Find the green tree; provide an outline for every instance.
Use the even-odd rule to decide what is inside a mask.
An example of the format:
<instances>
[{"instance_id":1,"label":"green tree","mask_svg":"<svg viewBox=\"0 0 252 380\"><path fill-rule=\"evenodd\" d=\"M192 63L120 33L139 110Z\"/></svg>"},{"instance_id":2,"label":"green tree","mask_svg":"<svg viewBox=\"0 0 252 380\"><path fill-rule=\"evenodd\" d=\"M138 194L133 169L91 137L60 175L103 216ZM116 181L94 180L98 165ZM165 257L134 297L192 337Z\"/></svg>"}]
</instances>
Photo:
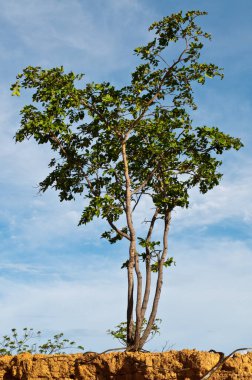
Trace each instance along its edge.
<instances>
[{"instance_id":1,"label":"green tree","mask_svg":"<svg viewBox=\"0 0 252 380\"><path fill-rule=\"evenodd\" d=\"M83 74L65 73L63 67L48 69L30 66L24 69L11 88L14 95L19 95L22 88L33 90L32 103L23 107L20 127L14 138L19 142L33 137L38 144L50 144L53 156L49 164L51 172L40 184L40 191L44 192L51 187L58 191L60 201L73 200L79 194L87 200L79 224L87 224L97 216L107 221L110 229L101 235L111 243L124 239L128 241L129 247L128 258L122 266L127 269L128 290L127 303L127 350L141 350L154 326L163 280L163 269L173 263L173 258L168 256L168 235L172 213L176 207L189 207L189 189L197 186L202 194L218 185L222 175L219 171L220 161L217 157L230 148L237 150L243 145L240 140L222 132L216 127L194 126L190 115L196 106L193 95L193 86L198 83L203 85L208 78L223 77L222 70L212 63L201 62L200 55L204 39L210 39L210 35L204 32L196 22L197 18L207 13L199 11L190 11L184 14L180 11L152 24L149 29L154 37L146 46L135 48L135 53L142 61L132 74L131 84L118 89L108 82L98 83L83 83ZM146 222L146 235L139 236L135 219L135 211L148 197L153 213ZM145 324L146 311L150 298L152 272L156 272L156 288L149 315ZM161 242L152 240L157 220L162 220L163 229ZM141 270L142 266L146 267L144 278Z\"/></svg>"}]
</instances>

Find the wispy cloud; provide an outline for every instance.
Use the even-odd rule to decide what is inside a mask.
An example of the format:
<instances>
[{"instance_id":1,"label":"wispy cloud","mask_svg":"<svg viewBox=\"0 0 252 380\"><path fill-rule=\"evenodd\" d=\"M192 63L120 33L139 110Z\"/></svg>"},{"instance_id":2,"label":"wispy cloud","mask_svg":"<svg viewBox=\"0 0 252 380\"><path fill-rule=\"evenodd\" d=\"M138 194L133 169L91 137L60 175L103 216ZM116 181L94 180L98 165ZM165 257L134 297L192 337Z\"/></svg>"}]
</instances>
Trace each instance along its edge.
<instances>
[{"instance_id":1,"label":"wispy cloud","mask_svg":"<svg viewBox=\"0 0 252 380\"><path fill-rule=\"evenodd\" d=\"M244 242L228 239L220 241L206 238L192 240L189 247L186 240L176 242L177 258L177 267L165 270L164 287L158 316L163 319L161 336L149 343L150 348L160 350L168 339L169 344L175 344L174 348L195 347L202 349L218 348L227 352L230 348L249 343L251 326L248 316L251 312L250 292L247 285L249 280L252 266L251 252ZM61 279L49 280L42 282L33 282L32 286L21 282L17 283L1 278L0 283L0 289L4 289L0 295L2 310L2 331L7 332L12 327L20 328L27 326L41 329L50 335L64 330L66 336L83 344L85 348L99 351L117 344L106 334L106 330L125 320L126 280L126 273L122 271L110 260L109 267L109 277L99 264L107 261L103 258L97 258L97 265L91 272L87 268L83 271L84 279L66 281ZM229 340L226 335L232 331ZM199 256L199 248L203 253ZM71 327L75 326L76 332Z\"/></svg>"},{"instance_id":2,"label":"wispy cloud","mask_svg":"<svg viewBox=\"0 0 252 380\"><path fill-rule=\"evenodd\" d=\"M173 243L177 251L177 266L166 274L166 283L161 304L160 313L165 316L163 331L163 339L167 338L176 344L175 349L185 347L208 349L217 347L225 352L233 348L248 344L251 340L251 322L249 316L251 312L251 298L249 286L252 266L252 249L245 242L233 239L218 239L205 237L201 238L196 231L193 237L183 241L177 240Z\"/></svg>"},{"instance_id":3,"label":"wispy cloud","mask_svg":"<svg viewBox=\"0 0 252 380\"><path fill-rule=\"evenodd\" d=\"M59 62L58 57L67 69L73 69L77 66L89 75L94 69L102 72L122 69L129 66L130 59L125 59L125 53L128 57L127 45L131 44L136 34L143 35L140 24L146 34L146 17L150 18L149 9L136 1L126 1L116 2L111 0L104 3L99 1L91 8L89 2L75 0L70 3L66 1L57 2L45 1L44 2L25 0L20 3L11 0L2 6L2 16L14 29L18 38L24 46L32 51L34 56L31 61L38 60L38 64L49 65L53 62ZM77 61L65 54L66 48L77 56ZM120 17L120 26L117 22ZM123 46L121 40L124 40Z\"/></svg>"},{"instance_id":4,"label":"wispy cloud","mask_svg":"<svg viewBox=\"0 0 252 380\"><path fill-rule=\"evenodd\" d=\"M3 322L1 326L1 331L5 332L10 331L11 327L16 327L20 329L25 326L40 330L48 331L52 333L64 331L66 336L69 330L72 334L73 325L77 331L78 335L80 330L89 331L87 338L85 336L70 336L71 339L76 338L78 343L82 343L88 348L96 346L99 351L99 344L95 344L96 338L101 336L106 337L106 330L111 327L117 322L124 319L124 309L123 304L120 300L124 292L126 296L125 283L120 287L115 288L118 278L113 276L113 270L109 279L102 276L98 279L99 273L99 269L96 273L96 281L77 281L63 282L65 281L49 281L37 283L33 283L33 286L20 283L16 284L8 280L0 279L0 289L6 289L0 293L0 298ZM118 305L114 309L112 305ZM102 313L102 320L100 317Z\"/></svg>"},{"instance_id":5,"label":"wispy cloud","mask_svg":"<svg viewBox=\"0 0 252 380\"><path fill-rule=\"evenodd\" d=\"M178 209L175 215L176 225L179 229L187 227L207 226L210 225L229 221L235 226L239 223L244 223L246 224L251 223L252 215L252 209L249 200L251 196L251 190L252 178L248 177L236 178L233 182L225 181L215 189L210 192L206 195L202 195L195 191L193 193L191 205L188 210L184 210Z\"/></svg>"}]
</instances>

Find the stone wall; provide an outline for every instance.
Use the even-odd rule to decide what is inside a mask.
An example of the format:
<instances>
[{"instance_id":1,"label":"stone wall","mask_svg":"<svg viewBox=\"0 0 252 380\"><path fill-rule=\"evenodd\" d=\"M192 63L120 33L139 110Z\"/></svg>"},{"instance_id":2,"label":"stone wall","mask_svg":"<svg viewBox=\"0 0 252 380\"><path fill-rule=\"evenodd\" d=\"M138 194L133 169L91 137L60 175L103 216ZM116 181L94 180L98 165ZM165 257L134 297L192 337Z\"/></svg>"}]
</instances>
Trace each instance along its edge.
<instances>
[{"instance_id":1,"label":"stone wall","mask_svg":"<svg viewBox=\"0 0 252 380\"><path fill-rule=\"evenodd\" d=\"M0 357L0 380L50 380L54 379L67 380L73 379L82 380L106 380L110 379L131 380L198 380L212 368L219 360L219 355L214 353L204 352L199 352L195 350L184 350L180 351L172 351L161 353L121 353L115 352L104 354L73 354L65 355L61 354L53 355L33 355L26 353L15 356L4 356ZM211 376L211 380L252 380L252 353L242 355L236 354L225 362L220 370Z\"/></svg>"}]
</instances>

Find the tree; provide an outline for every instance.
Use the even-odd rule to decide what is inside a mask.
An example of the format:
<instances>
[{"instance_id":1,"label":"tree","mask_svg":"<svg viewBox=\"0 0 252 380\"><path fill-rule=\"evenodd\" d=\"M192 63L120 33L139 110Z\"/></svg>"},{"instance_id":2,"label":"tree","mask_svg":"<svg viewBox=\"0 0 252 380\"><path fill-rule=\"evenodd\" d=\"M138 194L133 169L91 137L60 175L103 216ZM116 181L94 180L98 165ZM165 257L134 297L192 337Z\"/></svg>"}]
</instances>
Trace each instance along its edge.
<instances>
[{"instance_id":1,"label":"tree","mask_svg":"<svg viewBox=\"0 0 252 380\"><path fill-rule=\"evenodd\" d=\"M128 259L121 265L127 269L128 290L127 303L127 350L136 351L143 347L154 325L163 281L163 269L172 265L174 259L168 256L168 235L172 213L176 207L189 207L189 189L198 186L202 194L219 184L222 175L218 170L221 163L217 156L232 148L239 150L242 145L240 140L222 132L216 127L194 126L190 114L196 107L193 95L194 83L203 85L208 78L223 77L222 70L212 63L200 62L200 55L204 39L210 39L210 35L204 32L196 23L197 18L207 13L199 11L190 11L184 14L180 11L152 24L149 29L155 36L146 46L135 48L135 53L142 61L132 74L131 84L119 89L107 82L82 84L84 74L64 73L63 67L48 69L30 66L24 69L11 88L14 95L19 95L21 88L33 90L32 103L23 107L20 127L14 138L19 142L33 137L39 145L49 143L54 154L49 164L52 172L39 184L41 193L51 187L58 191L60 201L74 200L77 194L83 196L87 202L78 225L86 224L99 217L107 221L110 229L101 235L111 243L124 239L128 240L129 248ZM152 215L146 222L147 228L146 235L139 236L136 229L135 212L145 198L150 200ZM155 293L147 322L143 330L143 323L150 297L152 271L157 273ZM163 223L162 242L153 240L153 232L159 219ZM142 266L145 266L145 284L143 288ZM133 288L136 281L136 292Z\"/></svg>"}]
</instances>

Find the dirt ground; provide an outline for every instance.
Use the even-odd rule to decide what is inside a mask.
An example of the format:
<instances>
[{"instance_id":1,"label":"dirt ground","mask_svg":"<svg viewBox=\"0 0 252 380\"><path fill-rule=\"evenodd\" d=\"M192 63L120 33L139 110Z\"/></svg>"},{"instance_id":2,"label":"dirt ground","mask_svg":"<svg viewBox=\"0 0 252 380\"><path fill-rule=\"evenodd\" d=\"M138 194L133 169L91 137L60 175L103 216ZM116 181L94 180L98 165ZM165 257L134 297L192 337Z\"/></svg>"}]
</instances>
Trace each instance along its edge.
<instances>
[{"instance_id":1,"label":"dirt ground","mask_svg":"<svg viewBox=\"0 0 252 380\"><path fill-rule=\"evenodd\" d=\"M105 380L109 379L132 380L199 380L208 373L209 370L217 364L220 358L219 354L186 349L181 351L171 351L160 353L137 353L115 352L104 354L96 354L92 353L84 354L77 354L37 355L33 355L26 353L15 356L4 356L0 357L0 380L39 380L63 379L68 380L73 379L82 380ZM208 379L213 380L252 380L252 352L245 354L235 354L230 358L214 373Z\"/></svg>"}]
</instances>

